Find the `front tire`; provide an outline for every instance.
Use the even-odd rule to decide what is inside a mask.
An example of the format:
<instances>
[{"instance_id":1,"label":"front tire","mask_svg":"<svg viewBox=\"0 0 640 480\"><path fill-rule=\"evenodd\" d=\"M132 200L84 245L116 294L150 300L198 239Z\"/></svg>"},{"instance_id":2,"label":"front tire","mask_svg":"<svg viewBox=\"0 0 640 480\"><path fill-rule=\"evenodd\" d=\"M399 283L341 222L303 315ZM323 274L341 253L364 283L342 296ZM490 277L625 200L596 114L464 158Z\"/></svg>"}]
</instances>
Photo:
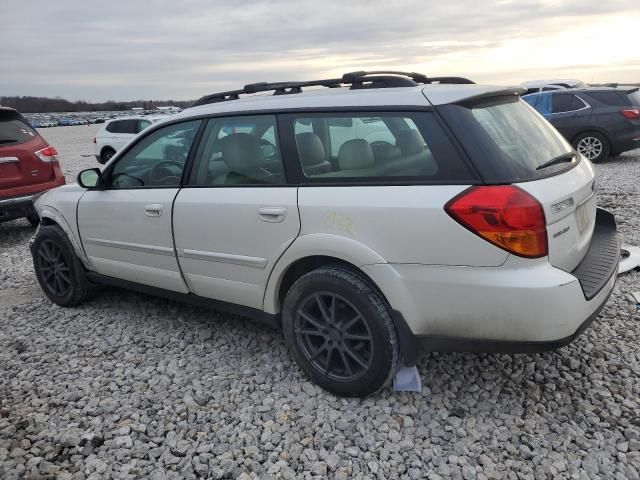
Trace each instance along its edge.
<instances>
[{"instance_id":1,"label":"front tire","mask_svg":"<svg viewBox=\"0 0 640 480\"><path fill-rule=\"evenodd\" d=\"M577 136L573 141L573 145L576 150L594 163L600 163L609 157L611 150L610 144L607 138L603 135L597 132L586 132Z\"/></svg>"},{"instance_id":2,"label":"front tire","mask_svg":"<svg viewBox=\"0 0 640 480\"><path fill-rule=\"evenodd\" d=\"M323 388L335 394L343 396L363 397L375 393L388 384L397 369L399 361L398 341L389 306L380 293L362 276L347 268L339 266L329 266L317 269L302 276L295 282L286 295L283 306L283 329L286 342L296 362L307 376Z\"/></svg>"},{"instance_id":3,"label":"front tire","mask_svg":"<svg viewBox=\"0 0 640 480\"><path fill-rule=\"evenodd\" d=\"M92 286L87 279L84 269L64 231L58 225L42 225L37 233L31 248L35 273L39 283L42 289L50 300L60 306L69 307L78 305L87 299L92 292Z\"/></svg>"}]
</instances>

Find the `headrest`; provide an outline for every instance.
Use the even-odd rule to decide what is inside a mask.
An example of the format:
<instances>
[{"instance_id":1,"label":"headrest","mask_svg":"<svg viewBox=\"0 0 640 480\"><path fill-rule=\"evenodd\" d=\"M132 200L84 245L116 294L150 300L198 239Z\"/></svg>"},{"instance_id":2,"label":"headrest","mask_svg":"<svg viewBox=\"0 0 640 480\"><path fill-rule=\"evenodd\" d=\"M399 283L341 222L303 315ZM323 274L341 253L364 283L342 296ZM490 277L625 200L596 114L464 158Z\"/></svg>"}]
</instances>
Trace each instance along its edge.
<instances>
[{"instance_id":1,"label":"headrest","mask_svg":"<svg viewBox=\"0 0 640 480\"><path fill-rule=\"evenodd\" d=\"M420 153L425 151L425 142L420 133L417 130L410 129L406 130L403 130L397 134L396 144L401 150L403 155L408 155Z\"/></svg>"},{"instance_id":2,"label":"headrest","mask_svg":"<svg viewBox=\"0 0 640 480\"><path fill-rule=\"evenodd\" d=\"M374 142L371 146L374 156L376 163L384 162L390 160L400 157L402 153L401 149L397 146L384 142Z\"/></svg>"},{"instance_id":3,"label":"headrest","mask_svg":"<svg viewBox=\"0 0 640 480\"><path fill-rule=\"evenodd\" d=\"M372 166L374 163L373 153L371 147L367 141L363 139L352 139L342 144L338 153L338 164L341 170L363 169Z\"/></svg>"},{"instance_id":4,"label":"headrest","mask_svg":"<svg viewBox=\"0 0 640 480\"><path fill-rule=\"evenodd\" d=\"M220 143L222 156L225 163L231 170L238 172L242 172L254 170L263 162L264 158L260 144L258 139L252 135L247 133L234 133L223 138Z\"/></svg>"},{"instance_id":5,"label":"headrest","mask_svg":"<svg viewBox=\"0 0 640 480\"><path fill-rule=\"evenodd\" d=\"M296 141L300 159L303 166L313 166L326 162L325 149L319 136L312 132L305 132L296 135Z\"/></svg>"}]
</instances>

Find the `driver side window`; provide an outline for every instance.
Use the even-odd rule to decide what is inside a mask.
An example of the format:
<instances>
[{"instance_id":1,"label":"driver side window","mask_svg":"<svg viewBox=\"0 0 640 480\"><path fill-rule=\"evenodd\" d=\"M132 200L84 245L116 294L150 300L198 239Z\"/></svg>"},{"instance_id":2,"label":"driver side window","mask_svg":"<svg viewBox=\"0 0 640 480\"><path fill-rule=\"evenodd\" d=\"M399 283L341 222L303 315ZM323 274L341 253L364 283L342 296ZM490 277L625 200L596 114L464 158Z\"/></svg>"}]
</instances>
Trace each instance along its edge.
<instances>
[{"instance_id":1,"label":"driver side window","mask_svg":"<svg viewBox=\"0 0 640 480\"><path fill-rule=\"evenodd\" d=\"M111 170L107 183L107 188L118 189L179 186L185 163L201 120L193 121L170 125L159 129L141 139L120 158Z\"/></svg>"}]
</instances>

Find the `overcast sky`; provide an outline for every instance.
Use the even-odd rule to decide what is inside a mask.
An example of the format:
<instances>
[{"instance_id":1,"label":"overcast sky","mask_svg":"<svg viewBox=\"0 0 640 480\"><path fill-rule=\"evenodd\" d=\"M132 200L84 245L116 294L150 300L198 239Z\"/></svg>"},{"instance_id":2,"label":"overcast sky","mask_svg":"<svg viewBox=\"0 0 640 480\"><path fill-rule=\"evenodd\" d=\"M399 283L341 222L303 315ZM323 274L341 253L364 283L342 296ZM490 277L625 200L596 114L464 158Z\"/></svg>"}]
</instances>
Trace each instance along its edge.
<instances>
[{"instance_id":1,"label":"overcast sky","mask_svg":"<svg viewBox=\"0 0 640 480\"><path fill-rule=\"evenodd\" d=\"M640 82L640 0L376 0L306 1L126 0L92 1L88 0L3 0L0 34L0 95L59 96L73 100L192 99L204 94L261 81L297 80L330 77L349 71L367 69L397 69L417 71L433 76L452 75L468 76L477 82L507 84L540 78L576 77L588 82Z\"/></svg>"}]
</instances>

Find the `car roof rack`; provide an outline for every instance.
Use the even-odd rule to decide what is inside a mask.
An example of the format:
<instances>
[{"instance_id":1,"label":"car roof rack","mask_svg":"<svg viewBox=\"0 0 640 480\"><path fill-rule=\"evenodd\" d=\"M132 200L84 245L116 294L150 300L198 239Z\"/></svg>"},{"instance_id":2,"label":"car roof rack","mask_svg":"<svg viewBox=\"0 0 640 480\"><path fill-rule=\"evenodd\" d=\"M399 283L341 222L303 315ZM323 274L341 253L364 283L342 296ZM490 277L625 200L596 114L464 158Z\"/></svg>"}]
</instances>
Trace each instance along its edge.
<instances>
[{"instance_id":1,"label":"car roof rack","mask_svg":"<svg viewBox=\"0 0 640 480\"><path fill-rule=\"evenodd\" d=\"M336 88L348 86L352 89L410 87L422 84L474 84L471 80L461 77L428 77L423 74L413 72L389 71L382 70L378 71L358 71L346 73L340 78L306 81L276 82L271 83L265 82L247 84L241 89L216 93L204 96L193 103L191 107L239 99L241 95L272 91L274 95L280 95L302 93L302 89L307 87L320 86L330 88Z\"/></svg>"}]
</instances>

